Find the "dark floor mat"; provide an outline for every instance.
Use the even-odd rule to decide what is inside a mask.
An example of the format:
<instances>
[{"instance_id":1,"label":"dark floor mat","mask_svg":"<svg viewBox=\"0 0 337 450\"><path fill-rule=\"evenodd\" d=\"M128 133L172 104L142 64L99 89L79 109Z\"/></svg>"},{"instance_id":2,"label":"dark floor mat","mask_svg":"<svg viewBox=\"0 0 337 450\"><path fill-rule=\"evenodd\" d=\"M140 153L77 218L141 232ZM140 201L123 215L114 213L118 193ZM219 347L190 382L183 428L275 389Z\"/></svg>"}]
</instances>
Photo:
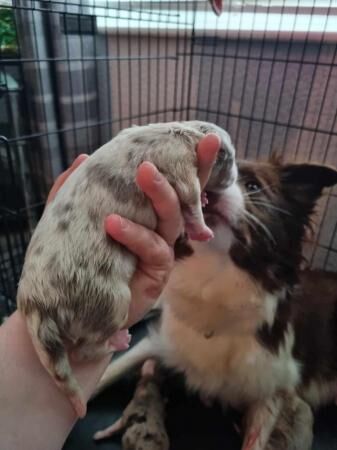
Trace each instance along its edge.
<instances>
[{"instance_id":1,"label":"dark floor mat","mask_svg":"<svg viewBox=\"0 0 337 450\"><path fill-rule=\"evenodd\" d=\"M205 408L196 396L187 396L181 381L175 377L170 377L166 385L166 389L169 394L169 400L167 406L167 426L172 450L240 450L241 439L234 424L240 424L240 418L234 411L223 412L219 407ZM104 428L119 418L124 408L132 396L135 386L136 379L135 375L130 375L123 380L101 394L97 399L89 404L87 416L76 424L65 445L63 450L121 450L120 437L116 437L97 443L93 441L92 436L98 430ZM337 450L337 408L333 406L324 409L317 415L315 425L315 438L313 450ZM138 326L134 331L134 339L135 343L144 333L144 326Z\"/></svg>"}]
</instances>

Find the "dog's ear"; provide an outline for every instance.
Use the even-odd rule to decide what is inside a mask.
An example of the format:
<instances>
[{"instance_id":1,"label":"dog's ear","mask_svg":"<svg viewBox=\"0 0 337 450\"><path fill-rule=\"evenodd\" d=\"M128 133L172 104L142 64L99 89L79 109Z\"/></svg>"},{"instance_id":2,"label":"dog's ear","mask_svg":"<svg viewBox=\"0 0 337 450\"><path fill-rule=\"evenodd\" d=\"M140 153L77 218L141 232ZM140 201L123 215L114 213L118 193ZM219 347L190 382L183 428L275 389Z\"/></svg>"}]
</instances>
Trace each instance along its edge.
<instances>
[{"instance_id":1,"label":"dog's ear","mask_svg":"<svg viewBox=\"0 0 337 450\"><path fill-rule=\"evenodd\" d=\"M322 165L310 164L291 164L287 165L284 165L281 170L281 183L286 194L291 198L300 204L312 207L321 194L324 188L332 186L337 183L337 170L332 167Z\"/></svg>"}]
</instances>

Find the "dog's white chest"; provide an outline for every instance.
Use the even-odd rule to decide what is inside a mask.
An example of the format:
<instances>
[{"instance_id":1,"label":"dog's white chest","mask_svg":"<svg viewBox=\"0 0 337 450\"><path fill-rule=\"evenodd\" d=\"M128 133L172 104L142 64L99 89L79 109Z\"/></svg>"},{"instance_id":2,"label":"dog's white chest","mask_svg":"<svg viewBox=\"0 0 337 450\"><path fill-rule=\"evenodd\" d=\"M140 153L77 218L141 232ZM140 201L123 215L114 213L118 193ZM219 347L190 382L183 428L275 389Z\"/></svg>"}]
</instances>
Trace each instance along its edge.
<instances>
[{"instance_id":1,"label":"dog's white chest","mask_svg":"<svg viewBox=\"0 0 337 450\"><path fill-rule=\"evenodd\" d=\"M192 389L211 397L218 398L225 404L237 406L269 396L278 389L290 389L296 386L299 378L299 372L298 367L291 355L293 337L290 329L286 337L285 344L276 356L263 349L252 336L235 336L225 335L207 338L187 327L182 323L176 320L169 311L165 311L158 342L159 342L161 355L165 363L170 367L184 373L187 385Z\"/></svg>"},{"instance_id":2,"label":"dog's white chest","mask_svg":"<svg viewBox=\"0 0 337 450\"><path fill-rule=\"evenodd\" d=\"M168 290L163 312L162 322L157 341L160 355L168 366L185 374L187 385L192 389L211 397L218 398L225 404L237 406L269 396L279 389L292 389L297 385L299 378L299 368L292 356L293 334L291 327L287 331L283 344L277 353L273 354L265 348L256 340L255 329L262 316L268 321L273 315L273 307L263 307L268 300L272 305L272 299L262 299L260 303L254 295L248 295L245 303L244 291L247 287L248 280L237 281L231 292L237 294L237 300L231 297L227 303L225 297L222 297L222 306L216 305L218 289L225 291L217 285L224 276L219 273L220 279L208 280L207 293L212 292L213 301L209 298L203 298L205 281L207 277L206 269L204 276L192 277L195 290L192 298L177 298L178 293L176 289ZM215 336L208 338L201 332L196 330L194 326L202 325L204 316L206 324L214 324L218 331ZM173 276L171 283L179 287L179 275ZM205 267L209 267L214 272L214 267L203 260ZM228 280L235 278L234 271L229 278L224 277ZM227 276L234 268L227 267ZM187 304L191 306L191 313L189 316ZM231 289L227 281L227 290ZM223 319L217 317L223 314ZM180 317L179 310L183 311ZM186 284L186 271L184 280ZM169 297L174 294L174 299Z\"/></svg>"}]
</instances>

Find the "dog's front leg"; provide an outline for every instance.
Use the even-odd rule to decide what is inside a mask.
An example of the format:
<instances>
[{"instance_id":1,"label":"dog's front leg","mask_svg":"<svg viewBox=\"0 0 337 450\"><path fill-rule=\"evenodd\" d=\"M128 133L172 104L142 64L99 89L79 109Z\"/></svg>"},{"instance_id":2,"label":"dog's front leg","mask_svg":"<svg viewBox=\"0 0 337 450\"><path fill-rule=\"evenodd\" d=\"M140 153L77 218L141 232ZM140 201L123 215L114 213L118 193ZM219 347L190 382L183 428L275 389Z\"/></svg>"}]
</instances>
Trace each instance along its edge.
<instances>
[{"instance_id":1,"label":"dog's front leg","mask_svg":"<svg viewBox=\"0 0 337 450\"><path fill-rule=\"evenodd\" d=\"M276 395L263 401L257 402L251 405L245 415L244 420L245 423L244 442L241 450L265 450L271 434L277 421L283 405L283 397L280 395Z\"/></svg>"}]
</instances>

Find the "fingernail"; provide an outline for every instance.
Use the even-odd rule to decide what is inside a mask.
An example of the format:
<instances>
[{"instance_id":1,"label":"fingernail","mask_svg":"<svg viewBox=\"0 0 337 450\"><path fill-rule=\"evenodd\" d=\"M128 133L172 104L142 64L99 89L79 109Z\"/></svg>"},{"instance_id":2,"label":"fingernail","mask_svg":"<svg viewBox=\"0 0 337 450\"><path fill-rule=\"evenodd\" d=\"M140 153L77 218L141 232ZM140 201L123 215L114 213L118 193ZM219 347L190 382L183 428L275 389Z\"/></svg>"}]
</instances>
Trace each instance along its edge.
<instances>
[{"instance_id":1,"label":"fingernail","mask_svg":"<svg viewBox=\"0 0 337 450\"><path fill-rule=\"evenodd\" d=\"M159 171L156 170L154 175L153 180L155 183L159 183L162 182L162 176Z\"/></svg>"},{"instance_id":2,"label":"fingernail","mask_svg":"<svg viewBox=\"0 0 337 450\"><path fill-rule=\"evenodd\" d=\"M83 160L89 155L83 154L79 154L74 160L71 165L71 167L75 166L82 158Z\"/></svg>"},{"instance_id":3,"label":"fingernail","mask_svg":"<svg viewBox=\"0 0 337 450\"><path fill-rule=\"evenodd\" d=\"M83 156L81 154L77 156L73 161L72 165L76 164L76 162Z\"/></svg>"},{"instance_id":4,"label":"fingernail","mask_svg":"<svg viewBox=\"0 0 337 450\"><path fill-rule=\"evenodd\" d=\"M127 229L128 225L128 221L121 217L119 217L120 224L120 228L124 231Z\"/></svg>"},{"instance_id":5,"label":"fingernail","mask_svg":"<svg viewBox=\"0 0 337 450\"><path fill-rule=\"evenodd\" d=\"M116 231L116 225L117 227L117 228L123 231L128 227L128 221L120 216L118 215L113 214L106 217L105 222L109 229L111 225Z\"/></svg>"},{"instance_id":6,"label":"fingernail","mask_svg":"<svg viewBox=\"0 0 337 450\"><path fill-rule=\"evenodd\" d=\"M218 142L217 154L219 151L221 146L222 140L221 142L221 138L218 134L214 133L209 133L205 136L212 136L216 138Z\"/></svg>"}]
</instances>

